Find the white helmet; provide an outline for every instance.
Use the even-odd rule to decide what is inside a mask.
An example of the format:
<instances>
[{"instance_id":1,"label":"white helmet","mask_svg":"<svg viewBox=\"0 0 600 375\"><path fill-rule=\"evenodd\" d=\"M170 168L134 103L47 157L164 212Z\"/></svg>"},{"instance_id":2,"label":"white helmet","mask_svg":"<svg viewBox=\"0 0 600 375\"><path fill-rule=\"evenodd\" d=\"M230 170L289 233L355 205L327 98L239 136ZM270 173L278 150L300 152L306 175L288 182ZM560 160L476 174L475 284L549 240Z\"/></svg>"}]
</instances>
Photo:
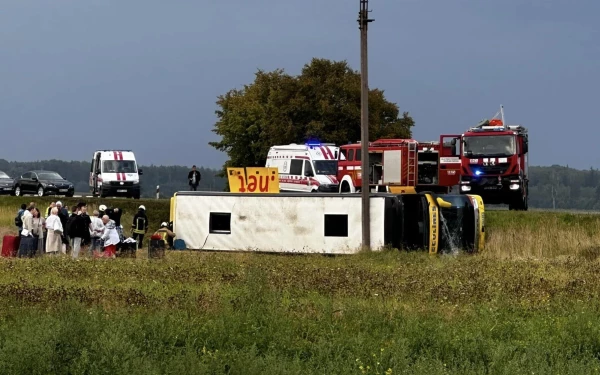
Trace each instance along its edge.
<instances>
[{"instance_id":1,"label":"white helmet","mask_svg":"<svg viewBox=\"0 0 600 375\"><path fill-rule=\"evenodd\" d=\"M106 205L100 205L99 208L100 211L106 211L107 208Z\"/></svg>"},{"instance_id":2,"label":"white helmet","mask_svg":"<svg viewBox=\"0 0 600 375\"><path fill-rule=\"evenodd\" d=\"M144 205L140 205L139 208L140 209L145 210L146 209Z\"/></svg>"},{"instance_id":3,"label":"white helmet","mask_svg":"<svg viewBox=\"0 0 600 375\"><path fill-rule=\"evenodd\" d=\"M161 227L166 227L169 225L165 222L162 222L161 225Z\"/></svg>"}]
</instances>

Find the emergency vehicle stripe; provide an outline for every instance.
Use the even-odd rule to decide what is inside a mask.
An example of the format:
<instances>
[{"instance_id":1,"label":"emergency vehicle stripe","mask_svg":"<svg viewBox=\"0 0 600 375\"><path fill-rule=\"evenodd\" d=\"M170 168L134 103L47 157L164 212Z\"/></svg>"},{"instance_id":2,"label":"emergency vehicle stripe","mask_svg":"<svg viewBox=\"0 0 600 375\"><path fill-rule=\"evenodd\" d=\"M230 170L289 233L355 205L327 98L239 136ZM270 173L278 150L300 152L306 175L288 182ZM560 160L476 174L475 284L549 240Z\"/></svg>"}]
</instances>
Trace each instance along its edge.
<instances>
[{"instance_id":1,"label":"emergency vehicle stripe","mask_svg":"<svg viewBox=\"0 0 600 375\"><path fill-rule=\"evenodd\" d=\"M121 174L120 173L116 173L117 179L119 182L121 179Z\"/></svg>"},{"instance_id":2,"label":"emergency vehicle stripe","mask_svg":"<svg viewBox=\"0 0 600 375\"><path fill-rule=\"evenodd\" d=\"M122 180L125 181L126 179L126 174L124 173L122 173Z\"/></svg>"},{"instance_id":3,"label":"emergency vehicle stripe","mask_svg":"<svg viewBox=\"0 0 600 375\"><path fill-rule=\"evenodd\" d=\"M324 147L327 152L327 155L328 153L330 159L334 159L334 158L333 154L328 146L326 146Z\"/></svg>"},{"instance_id":4,"label":"emergency vehicle stripe","mask_svg":"<svg viewBox=\"0 0 600 375\"><path fill-rule=\"evenodd\" d=\"M319 146L319 148L324 158L325 159L329 159L328 155L324 149L324 147L323 146Z\"/></svg>"},{"instance_id":5,"label":"emergency vehicle stripe","mask_svg":"<svg viewBox=\"0 0 600 375\"><path fill-rule=\"evenodd\" d=\"M306 156L295 156L296 159L301 159L310 160L310 158Z\"/></svg>"}]
</instances>

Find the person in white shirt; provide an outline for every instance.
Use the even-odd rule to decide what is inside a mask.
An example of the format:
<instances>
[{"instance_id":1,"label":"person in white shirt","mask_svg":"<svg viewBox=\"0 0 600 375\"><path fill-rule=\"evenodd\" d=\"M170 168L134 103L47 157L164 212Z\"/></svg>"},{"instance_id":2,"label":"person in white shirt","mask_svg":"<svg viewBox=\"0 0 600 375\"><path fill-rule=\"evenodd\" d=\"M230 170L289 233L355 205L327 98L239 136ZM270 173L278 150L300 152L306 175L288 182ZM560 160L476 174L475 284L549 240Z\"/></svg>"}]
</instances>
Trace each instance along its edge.
<instances>
[{"instance_id":1,"label":"person in white shirt","mask_svg":"<svg viewBox=\"0 0 600 375\"><path fill-rule=\"evenodd\" d=\"M23 228L21 233L20 244L18 252L18 257L32 257L34 254L35 247L34 245L35 239L32 232L33 230L33 216L31 212L35 207L31 204L23 213L21 217L23 224Z\"/></svg>"},{"instance_id":2,"label":"person in white shirt","mask_svg":"<svg viewBox=\"0 0 600 375\"><path fill-rule=\"evenodd\" d=\"M116 229L116 225L114 221L109 218L107 214L102 217L102 221L104 225L104 230L101 238L104 242L104 256L109 257L116 258L116 247L120 240L119 235Z\"/></svg>"},{"instance_id":3,"label":"person in white shirt","mask_svg":"<svg viewBox=\"0 0 600 375\"><path fill-rule=\"evenodd\" d=\"M95 250L100 251L101 247L101 237L103 233L104 229L104 224L102 220L99 216L99 210L93 210L93 216L90 218L91 220L90 228L89 228L91 240L90 251L91 255L93 255Z\"/></svg>"},{"instance_id":4,"label":"person in white shirt","mask_svg":"<svg viewBox=\"0 0 600 375\"><path fill-rule=\"evenodd\" d=\"M47 236L46 241L46 253L53 254L57 254L62 251L63 243L62 238L63 228L62 223L58 215L58 207L53 207L49 216L46 221Z\"/></svg>"}]
</instances>

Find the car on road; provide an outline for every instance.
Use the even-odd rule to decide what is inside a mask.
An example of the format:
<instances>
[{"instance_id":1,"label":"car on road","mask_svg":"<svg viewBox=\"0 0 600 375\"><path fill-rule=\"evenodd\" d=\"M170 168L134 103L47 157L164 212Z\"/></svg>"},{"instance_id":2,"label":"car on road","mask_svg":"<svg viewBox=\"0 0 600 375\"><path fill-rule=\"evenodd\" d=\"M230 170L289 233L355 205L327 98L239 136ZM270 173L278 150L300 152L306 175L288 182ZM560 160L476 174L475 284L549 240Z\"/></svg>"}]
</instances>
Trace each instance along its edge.
<instances>
[{"instance_id":1,"label":"car on road","mask_svg":"<svg viewBox=\"0 0 600 375\"><path fill-rule=\"evenodd\" d=\"M64 178L58 173L51 171L30 171L23 174L14 180L13 195L17 196L21 196L25 194L35 194L39 196L50 195L63 195L67 197L72 197L74 194L74 184Z\"/></svg>"},{"instance_id":2,"label":"car on road","mask_svg":"<svg viewBox=\"0 0 600 375\"><path fill-rule=\"evenodd\" d=\"M12 179L9 175L2 171L0 171L0 195L9 194L13 193L13 187L14 179Z\"/></svg>"}]
</instances>

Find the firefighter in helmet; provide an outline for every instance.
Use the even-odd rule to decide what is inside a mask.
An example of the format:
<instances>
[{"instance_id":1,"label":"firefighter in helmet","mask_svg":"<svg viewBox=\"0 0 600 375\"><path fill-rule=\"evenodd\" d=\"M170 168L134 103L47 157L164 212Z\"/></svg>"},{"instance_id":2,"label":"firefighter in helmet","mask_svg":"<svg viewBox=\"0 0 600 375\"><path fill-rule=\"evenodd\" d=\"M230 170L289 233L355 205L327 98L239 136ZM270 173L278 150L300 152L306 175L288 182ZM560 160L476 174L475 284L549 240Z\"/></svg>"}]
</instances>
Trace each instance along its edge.
<instances>
[{"instance_id":1,"label":"firefighter in helmet","mask_svg":"<svg viewBox=\"0 0 600 375\"><path fill-rule=\"evenodd\" d=\"M164 242L169 248L173 248L174 237L176 236L175 233L170 230L167 222L162 222L160 228L153 234L158 236L162 237L161 238Z\"/></svg>"},{"instance_id":2,"label":"firefighter in helmet","mask_svg":"<svg viewBox=\"0 0 600 375\"><path fill-rule=\"evenodd\" d=\"M144 236L148 230L148 219L146 213L145 206L140 204L138 211L135 215L133 219L132 228L132 238L137 241L137 249L139 249L143 243Z\"/></svg>"}]
</instances>

